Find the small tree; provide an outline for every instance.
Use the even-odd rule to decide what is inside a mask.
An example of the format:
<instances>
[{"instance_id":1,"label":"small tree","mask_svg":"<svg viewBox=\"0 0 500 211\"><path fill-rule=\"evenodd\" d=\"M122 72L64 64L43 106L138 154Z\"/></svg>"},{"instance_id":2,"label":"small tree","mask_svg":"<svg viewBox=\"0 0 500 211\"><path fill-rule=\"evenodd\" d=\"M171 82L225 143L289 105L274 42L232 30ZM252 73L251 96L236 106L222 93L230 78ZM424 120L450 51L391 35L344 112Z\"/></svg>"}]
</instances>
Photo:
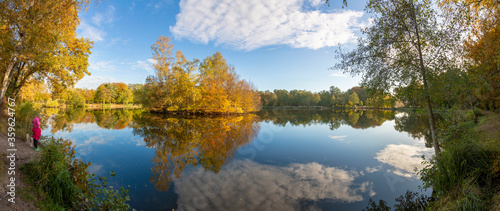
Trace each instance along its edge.
<instances>
[{"instance_id":1,"label":"small tree","mask_svg":"<svg viewBox=\"0 0 500 211\"><path fill-rule=\"evenodd\" d=\"M348 104L353 107L360 102L360 101L357 94L354 92L352 92L349 96L348 100L349 98Z\"/></svg>"}]
</instances>

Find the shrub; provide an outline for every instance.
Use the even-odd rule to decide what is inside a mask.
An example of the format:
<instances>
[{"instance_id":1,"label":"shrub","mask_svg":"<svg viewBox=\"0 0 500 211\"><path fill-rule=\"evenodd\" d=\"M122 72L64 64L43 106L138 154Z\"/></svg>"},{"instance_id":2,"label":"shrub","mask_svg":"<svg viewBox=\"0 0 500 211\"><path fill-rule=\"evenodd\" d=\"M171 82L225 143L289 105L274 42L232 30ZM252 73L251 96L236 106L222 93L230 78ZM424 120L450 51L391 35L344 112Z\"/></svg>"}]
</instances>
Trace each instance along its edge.
<instances>
[{"instance_id":1,"label":"shrub","mask_svg":"<svg viewBox=\"0 0 500 211\"><path fill-rule=\"evenodd\" d=\"M29 101L25 101L17 105L16 112L16 123L15 127L16 131L16 136L19 137L24 140L25 135L29 133L31 137L33 125L32 121L37 114L40 113L40 109L35 108L33 103ZM41 126L43 122L42 118L41 117L40 120Z\"/></svg>"},{"instance_id":2,"label":"shrub","mask_svg":"<svg viewBox=\"0 0 500 211\"><path fill-rule=\"evenodd\" d=\"M496 150L478 143L478 138L473 131L474 123L469 114L455 110L444 114L442 120L438 125L438 137L444 146L441 152L441 157L439 161L434 159L429 161L423 161L428 165L419 172L424 185L423 188L433 188L436 197L447 201L445 209L455 209L476 210L485 209L488 202L488 196L494 188L494 180L498 180L495 170L490 167L494 166L495 159L499 157L499 152Z\"/></svg>"}]
</instances>

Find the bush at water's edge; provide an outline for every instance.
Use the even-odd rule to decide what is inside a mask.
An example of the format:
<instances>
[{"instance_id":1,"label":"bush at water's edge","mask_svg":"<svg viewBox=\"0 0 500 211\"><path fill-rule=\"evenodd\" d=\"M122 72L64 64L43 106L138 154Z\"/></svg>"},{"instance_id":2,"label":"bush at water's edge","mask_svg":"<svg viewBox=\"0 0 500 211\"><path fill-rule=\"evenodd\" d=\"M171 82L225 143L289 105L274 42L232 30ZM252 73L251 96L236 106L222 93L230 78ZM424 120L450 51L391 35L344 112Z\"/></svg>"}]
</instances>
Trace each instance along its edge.
<instances>
[{"instance_id":1,"label":"bush at water's edge","mask_svg":"<svg viewBox=\"0 0 500 211\"><path fill-rule=\"evenodd\" d=\"M57 139L52 137L45 140L41 148L41 152L34 161L21 166L21 170L26 176L27 183L33 188L35 197L41 199L36 201L36 205L43 210L129 210L130 206L126 202L130 200L127 189L121 188L117 191L106 186L107 177L98 177L99 183L96 180L95 175L91 175L87 170L90 164L75 158L75 152L74 147L69 140ZM112 171L111 176L115 176Z\"/></svg>"}]
</instances>

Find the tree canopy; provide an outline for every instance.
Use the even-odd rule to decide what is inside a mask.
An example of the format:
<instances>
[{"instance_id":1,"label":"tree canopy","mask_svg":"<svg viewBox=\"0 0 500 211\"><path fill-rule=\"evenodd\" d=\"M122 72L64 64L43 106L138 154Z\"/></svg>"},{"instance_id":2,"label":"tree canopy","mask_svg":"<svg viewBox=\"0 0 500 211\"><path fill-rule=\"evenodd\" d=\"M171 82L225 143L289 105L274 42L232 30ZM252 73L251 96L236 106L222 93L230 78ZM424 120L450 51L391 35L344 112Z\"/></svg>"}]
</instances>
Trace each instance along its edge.
<instances>
[{"instance_id":1,"label":"tree canopy","mask_svg":"<svg viewBox=\"0 0 500 211\"><path fill-rule=\"evenodd\" d=\"M207 57L200 63L196 58L192 61L188 61L180 50L173 55L173 46L170 42L170 38L161 36L156 43L152 46L153 54L153 59L157 61L154 67L156 71L155 75L148 76L143 88L144 98L142 98L142 104L147 108L157 111L163 112L180 111L206 113L241 113L255 111L260 109L260 96L253 85L245 80L241 80L235 72L234 67L230 66L224 58L221 53L217 52L214 55Z\"/></svg>"},{"instance_id":2,"label":"tree canopy","mask_svg":"<svg viewBox=\"0 0 500 211\"><path fill-rule=\"evenodd\" d=\"M77 38L76 29L80 22L79 17L79 12L86 9L91 0L49 0L43 1L21 0L6 0L0 2L0 50L0 63L5 64L0 67L0 77L2 81L0 92L0 99L7 95L17 95L21 87L25 85L30 79L41 81L48 80L51 88L56 90L71 86L85 75L91 75L87 70L92 42L84 38Z\"/></svg>"},{"instance_id":3,"label":"tree canopy","mask_svg":"<svg viewBox=\"0 0 500 211\"><path fill-rule=\"evenodd\" d=\"M363 74L362 84L369 88L379 90L388 91L398 86L405 86L415 83L423 83L423 94L429 114L429 119L437 157L439 157L439 146L435 134L435 122L429 88L433 87L428 78L451 69L458 69L460 64L459 57L454 56L457 52L457 43L460 39L460 34L451 26L438 24L437 15L429 1L408 0L396 1L387 1L371 0L367 2L366 11L374 16L373 24L362 31L366 38L360 38L356 49L349 52L340 51L338 55L340 62L332 68L341 69L352 74Z\"/></svg>"}]
</instances>

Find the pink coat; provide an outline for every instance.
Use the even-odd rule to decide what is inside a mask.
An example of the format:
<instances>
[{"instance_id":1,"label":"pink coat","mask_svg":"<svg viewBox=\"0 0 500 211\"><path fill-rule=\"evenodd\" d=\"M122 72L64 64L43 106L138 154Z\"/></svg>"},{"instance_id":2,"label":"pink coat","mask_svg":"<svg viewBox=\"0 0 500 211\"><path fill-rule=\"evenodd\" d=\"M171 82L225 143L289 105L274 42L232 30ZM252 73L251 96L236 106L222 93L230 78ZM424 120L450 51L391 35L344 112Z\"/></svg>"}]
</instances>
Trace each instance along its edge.
<instances>
[{"instance_id":1,"label":"pink coat","mask_svg":"<svg viewBox=\"0 0 500 211\"><path fill-rule=\"evenodd\" d=\"M40 128L40 124L39 119L38 117L35 117L32 122L33 124L33 128Z\"/></svg>"},{"instance_id":2,"label":"pink coat","mask_svg":"<svg viewBox=\"0 0 500 211\"><path fill-rule=\"evenodd\" d=\"M32 131L33 133L33 138L37 140L39 140L40 136L41 136L41 132L39 118L37 117L35 117L32 122L33 123L33 127Z\"/></svg>"},{"instance_id":3,"label":"pink coat","mask_svg":"<svg viewBox=\"0 0 500 211\"><path fill-rule=\"evenodd\" d=\"M38 140L39 140L39 139L41 135L41 129L39 128L34 128L32 129L33 135L33 139Z\"/></svg>"}]
</instances>

